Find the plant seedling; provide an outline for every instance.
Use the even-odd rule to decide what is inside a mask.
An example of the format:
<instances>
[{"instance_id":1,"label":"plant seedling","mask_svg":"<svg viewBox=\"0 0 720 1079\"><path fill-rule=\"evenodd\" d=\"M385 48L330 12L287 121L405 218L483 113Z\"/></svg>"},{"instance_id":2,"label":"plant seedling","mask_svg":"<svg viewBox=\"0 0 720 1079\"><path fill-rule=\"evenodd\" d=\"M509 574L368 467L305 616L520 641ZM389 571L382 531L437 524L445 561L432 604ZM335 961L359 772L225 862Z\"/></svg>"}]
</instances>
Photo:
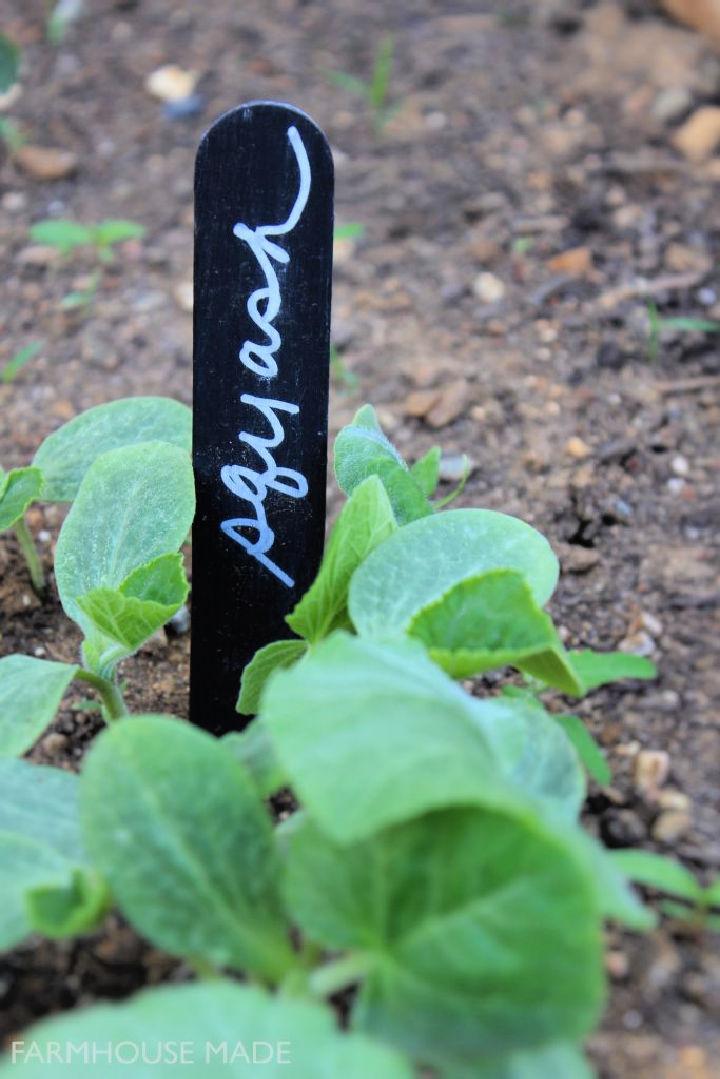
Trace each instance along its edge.
<instances>
[{"instance_id":1,"label":"plant seedling","mask_svg":"<svg viewBox=\"0 0 720 1079\"><path fill-rule=\"evenodd\" d=\"M0 33L0 95L7 93L18 81L21 59L21 52L19 48L7 35Z\"/></svg>"},{"instance_id":2,"label":"plant seedling","mask_svg":"<svg viewBox=\"0 0 720 1079\"><path fill-rule=\"evenodd\" d=\"M557 582L558 562L543 535L518 519L479 508L437 512L438 447L409 468L366 405L335 441L335 471L347 500L332 531L317 578L286 619L296 637L261 648L243 674L238 709L257 716L246 730L219 738L170 716L125 716L117 681L117 664L163 622L188 591L177 552L193 512L192 474L186 450L166 442L128 444L96 456L81 478L57 544L55 569L61 603L84 633L81 666L10 655L0 661L0 757L24 753L48 723L73 677L96 688L109 724L88 753L81 777L16 760L0 760L0 947L10 947L31 932L61 937L89 931L113 902L141 934L213 980L142 993L131 1001L46 1021L32 1035L39 1046L76 1037L176 1037L217 1040L230 1013L263 1041L297 1037L296 1075L316 1079L318 1058L350 1079L407 1079L425 1069L442 1076L589 1075L580 1044L596 1023L603 1001L602 923L605 916L642 930L654 921L629 890L624 872L578 825L586 783L572 732L529 691L477 699L456 681L467 674L509 664L577 696L615 676L650 677L653 666L634 657L564 651L544 608ZM274 828L266 799L289 787L298 809ZM348 1033L339 1032L325 1001L347 989ZM45 481L58 496L73 490L75 472L67 467ZM263 991L222 979L223 970L256 979ZM49 468L57 455L51 445L37 455Z\"/></svg>"},{"instance_id":3,"label":"plant seedling","mask_svg":"<svg viewBox=\"0 0 720 1079\"><path fill-rule=\"evenodd\" d=\"M720 930L720 876L714 878L708 886L702 887L693 875L675 859L642 850L613 851L612 860L630 880L659 892L676 898L679 902L666 900L661 903L661 910L668 915L695 928L703 929Z\"/></svg>"},{"instance_id":4,"label":"plant seedling","mask_svg":"<svg viewBox=\"0 0 720 1079\"><path fill-rule=\"evenodd\" d=\"M5 384L12 383L22 369L39 353L44 343L40 341L33 341L19 350L4 366L0 371L0 381Z\"/></svg>"},{"instance_id":5,"label":"plant seedling","mask_svg":"<svg viewBox=\"0 0 720 1079\"><path fill-rule=\"evenodd\" d=\"M114 249L116 245L131 239L141 238L145 231L143 226L134 222L119 220L106 220L94 225L85 225L69 220L49 220L39 221L30 228L31 239L36 243L55 248L65 259L79 250L88 248L92 250L101 267L113 263L115 256ZM60 305L63 310L79 309L93 303L102 278L102 268L97 268L90 276L86 285L65 295Z\"/></svg>"},{"instance_id":6,"label":"plant seedling","mask_svg":"<svg viewBox=\"0 0 720 1079\"><path fill-rule=\"evenodd\" d=\"M371 117L374 133L380 135L384 127L396 112L400 105L388 102L393 62L394 46L394 36L388 33L381 40L376 50L370 79L366 81L358 77L342 71L333 71L328 73L328 78L336 85L363 99L368 107Z\"/></svg>"},{"instance_id":7,"label":"plant seedling","mask_svg":"<svg viewBox=\"0 0 720 1079\"><path fill-rule=\"evenodd\" d=\"M144 441L165 440L189 449L191 418L189 408L169 399L147 397L124 399L90 409L64 425L48 437L39 448L31 466L15 469L6 474L0 468L0 532L12 528L15 532L36 592L41 595L44 588L44 574L40 558L24 517L25 512L34 501L72 501L86 472L96 458L109 450Z\"/></svg>"},{"instance_id":8,"label":"plant seedling","mask_svg":"<svg viewBox=\"0 0 720 1079\"><path fill-rule=\"evenodd\" d=\"M648 358L651 362L655 362L659 359L661 345L662 333L664 329L686 332L697 332L709 334L720 333L720 321L685 316L671 317L666 318L661 316L656 305L651 301L647 302L647 312L649 325L648 352Z\"/></svg>"}]
</instances>

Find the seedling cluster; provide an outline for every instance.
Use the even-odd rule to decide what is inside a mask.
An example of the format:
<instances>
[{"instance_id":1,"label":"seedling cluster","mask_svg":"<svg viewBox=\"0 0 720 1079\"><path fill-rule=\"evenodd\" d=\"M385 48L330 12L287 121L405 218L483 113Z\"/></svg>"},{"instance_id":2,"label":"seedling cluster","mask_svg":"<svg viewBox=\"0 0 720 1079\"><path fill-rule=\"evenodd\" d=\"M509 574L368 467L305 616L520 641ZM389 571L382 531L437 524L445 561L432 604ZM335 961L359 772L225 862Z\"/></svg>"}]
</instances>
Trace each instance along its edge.
<instances>
[{"instance_id":1,"label":"seedling cluster","mask_svg":"<svg viewBox=\"0 0 720 1079\"><path fill-rule=\"evenodd\" d=\"M48 1020L32 1031L35 1042L87 1039L236 1041L239 1028L268 1041L289 1040L297 1076L408 1077L588 1076L581 1043L597 1022L604 1000L602 929L606 917L642 930L655 920L627 885L631 877L691 902L710 920L718 885L703 890L682 868L609 854L578 825L588 772L607 783L608 764L578 717L545 709L545 689L576 698L615 678L653 678L654 666L638 656L565 649L545 607L558 580L558 562L545 537L515 517L484 509L443 509L437 498L440 448L408 467L366 405L335 440L335 475L346 497L315 581L287 618L293 636L262 648L242 675L237 710L254 718L244 730L218 738L169 715L127 716L117 683L118 666L176 611L188 593L180 551L195 509L187 409L163 399L134 399L92 409L50 436L29 467L6 477L4 526L16 526L32 499L73 501L56 545L55 575L62 605L84 634L79 663L72 665L16 655L0 659L0 947L10 948L32 931L59 938L92 930L113 903L152 944L184 959L198 972L198 983L145 991L130 1001ZM73 678L97 690L108 726L92 746L79 776L19 759L43 733ZM499 692L466 680L509 665L525 677ZM341 1033L328 1002L341 992L350 1032ZM26 1060L25 1074L43 1076L43 1063Z\"/></svg>"}]
</instances>

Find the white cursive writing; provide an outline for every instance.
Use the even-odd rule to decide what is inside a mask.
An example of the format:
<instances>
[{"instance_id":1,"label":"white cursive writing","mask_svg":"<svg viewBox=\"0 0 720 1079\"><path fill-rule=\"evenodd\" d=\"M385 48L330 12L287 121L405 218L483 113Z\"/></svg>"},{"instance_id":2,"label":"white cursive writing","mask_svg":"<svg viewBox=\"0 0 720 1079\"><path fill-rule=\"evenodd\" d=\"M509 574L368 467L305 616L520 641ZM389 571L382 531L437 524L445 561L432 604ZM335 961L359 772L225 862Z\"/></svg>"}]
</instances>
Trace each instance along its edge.
<instances>
[{"instance_id":1,"label":"white cursive writing","mask_svg":"<svg viewBox=\"0 0 720 1079\"><path fill-rule=\"evenodd\" d=\"M272 452L284 442L285 432L277 413L296 415L300 409L296 404L244 394L240 398L241 404L253 407L263 416L270 428L270 435L265 438L242 430L237 438L259 457L258 469L242 465L223 465L220 471L222 483L239 498L250 503L255 516L231 518L222 522L221 530L241 546L285 585L292 588L294 580L269 557L276 536L268 523L264 503L270 489L295 499L305 497L309 491L306 478L297 470L277 466ZM287 133L299 170L298 192L289 215L283 223L252 228L243 223L234 224L233 234L248 245L265 277L265 286L253 291L247 300L247 311L252 321L265 338L264 342L244 341L238 358L245 367L261 378L272 379L279 373L275 354L281 346L281 337L273 323L281 308L279 281L273 262L286 266L290 260L290 253L267 237L287 234L296 226L306 205L310 190L311 172L307 153L296 128L291 126ZM254 540L241 533L238 529L250 529Z\"/></svg>"}]
</instances>

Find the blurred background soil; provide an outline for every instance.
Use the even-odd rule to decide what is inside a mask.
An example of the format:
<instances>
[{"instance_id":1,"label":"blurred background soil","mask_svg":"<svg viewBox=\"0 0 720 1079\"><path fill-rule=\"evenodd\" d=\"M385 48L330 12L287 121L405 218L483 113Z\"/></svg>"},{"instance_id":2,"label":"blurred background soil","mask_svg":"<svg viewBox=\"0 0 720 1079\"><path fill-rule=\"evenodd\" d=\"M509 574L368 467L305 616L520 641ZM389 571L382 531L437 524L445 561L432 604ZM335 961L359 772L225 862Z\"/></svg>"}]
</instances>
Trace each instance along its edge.
<instances>
[{"instance_id":1,"label":"blurred background soil","mask_svg":"<svg viewBox=\"0 0 720 1079\"><path fill-rule=\"evenodd\" d=\"M0 368L27 343L41 342L37 356L0 389L0 460L5 468L28 462L42 437L86 407L121 396L158 393L191 401L193 157L201 133L221 112L251 98L289 101L307 110L328 134L336 164L337 222L363 224L364 236L336 244L332 429L337 430L366 399L374 403L390 436L410 459L442 442L448 481L464 451L474 469L460 504L487 506L524 517L546 533L562 559L565 574L552 606L568 644L649 654L660 666L657 683L598 691L578 709L607 751L615 775L611 789L591 789L587 825L613 847L639 846L675 854L704 879L720 871L717 556L720 356L717 333L661 324L676 317L719 321L720 58L700 36L671 22L650 2L605 3L444 0L243 0L94 0L57 47L46 41L42 0L0 0L0 28L23 48L22 93L4 112L45 155L5 153L0 169L0 226L3 267ZM603 1076L642 1079L720 1076L720 950L714 940L666 920L645 938L608 932L609 1007L590 1049ZM0 960L0 994L6 1035L48 1011L131 991L144 983L185 974L112 917L99 934L68 945L26 945ZM0 650L72 661L79 643L54 597L42 607L33 595L12 537L0 536ZM124 217L146 226L145 237L123 244L89 304L65 310L62 297L88 289L96 263L87 252L64 259L28 239L30 224L54 216L89 222ZM133 709L186 714L188 636L163 632L123 671ZM34 759L74 768L100 723L90 703L75 692L33 753ZM383 34L395 40L390 99L396 110L379 135L364 102L328 81L331 70L366 77ZM177 108L152 96L147 79L167 63L197 74L193 97ZM62 514L58 507L37 507L29 515L48 566Z\"/></svg>"}]
</instances>

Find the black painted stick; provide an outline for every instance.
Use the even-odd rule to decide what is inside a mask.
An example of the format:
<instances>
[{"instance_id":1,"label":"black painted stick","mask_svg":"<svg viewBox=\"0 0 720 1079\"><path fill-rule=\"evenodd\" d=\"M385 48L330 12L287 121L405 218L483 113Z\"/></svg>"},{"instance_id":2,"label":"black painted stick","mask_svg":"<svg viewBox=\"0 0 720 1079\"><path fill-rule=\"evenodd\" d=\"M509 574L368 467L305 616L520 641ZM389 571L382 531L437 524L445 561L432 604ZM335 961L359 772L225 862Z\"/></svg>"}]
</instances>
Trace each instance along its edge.
<instances>
[{"instance_id":1,"label":"black painted stick","mask_svg":"<svg viewBox=\"0 0 720 1079\"><path fill-rule=\"evenodd\" d=\"M204 136L197 155L195 185L194 388L194 463L198 509L193 533L191 720L218 735L245 725L235 710L241 673L259 647L290 633L283 619L311 583L317 571L324 543L333 207L333 166L327 140L307 115L287 105L257 101L224 114Z\"/></svg>"}]
</instances>

